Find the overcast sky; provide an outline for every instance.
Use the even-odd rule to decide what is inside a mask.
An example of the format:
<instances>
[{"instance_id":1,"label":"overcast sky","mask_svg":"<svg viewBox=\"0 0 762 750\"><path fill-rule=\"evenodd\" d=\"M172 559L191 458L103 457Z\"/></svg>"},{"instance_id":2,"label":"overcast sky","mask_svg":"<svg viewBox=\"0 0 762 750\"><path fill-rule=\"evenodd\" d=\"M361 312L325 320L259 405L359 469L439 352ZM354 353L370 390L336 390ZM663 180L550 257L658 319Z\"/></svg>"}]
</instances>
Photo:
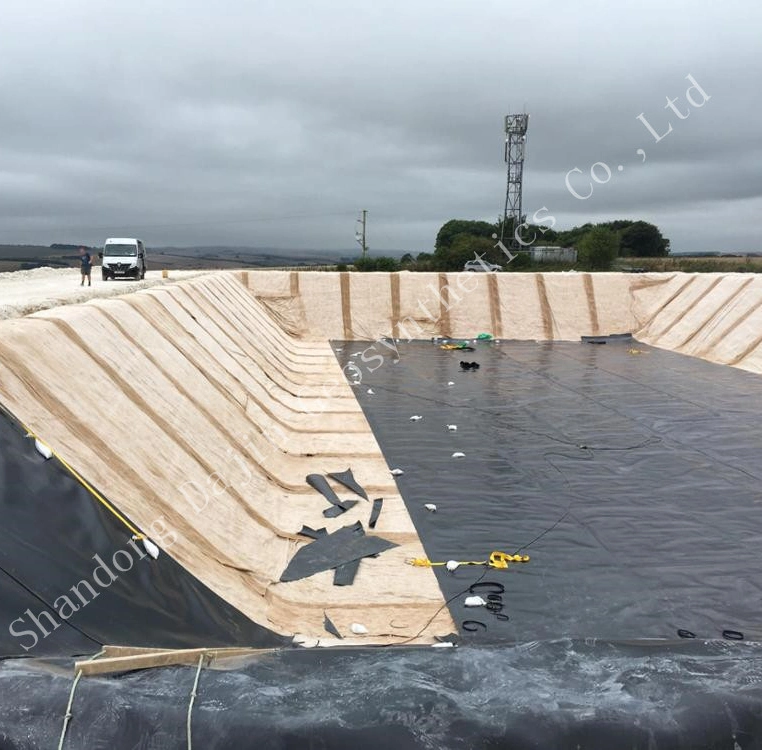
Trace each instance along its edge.
<instances>
[{"instance_id":1,"label":"overcast sky","mask_svg":"<svg viewBox=\"0 0 762 750\"><path fill-rule=\"evenodd\" d=\"M367 208L370 251L392 248L415 252L431 250L438 227L450 218L496 219L504 207L503 116L510 112L529 112L523 209L530 216L544 205L560 227L615 218L641 218L658 224L676 251L762 249L756 220L762 215L761 47L762 7L748 0L632 2L545 0L419 0L384 2L289 0L40 1L4 0L0 112L0 243L101 242L110 235L140 236L150 245L227 244L344 250L353 247L356 213ZM577 167L569 182L581 196L590 192L589 168L595 162L607 163L613 176L586 200L575 199L565 187L565 174ZM691 91L696 108L685 100L690 74L704 92ZM673 128L659 143L637 118L642 113L659 136ZM685 120L664 106L672 98Z\"/></svg>"}]
</instances>

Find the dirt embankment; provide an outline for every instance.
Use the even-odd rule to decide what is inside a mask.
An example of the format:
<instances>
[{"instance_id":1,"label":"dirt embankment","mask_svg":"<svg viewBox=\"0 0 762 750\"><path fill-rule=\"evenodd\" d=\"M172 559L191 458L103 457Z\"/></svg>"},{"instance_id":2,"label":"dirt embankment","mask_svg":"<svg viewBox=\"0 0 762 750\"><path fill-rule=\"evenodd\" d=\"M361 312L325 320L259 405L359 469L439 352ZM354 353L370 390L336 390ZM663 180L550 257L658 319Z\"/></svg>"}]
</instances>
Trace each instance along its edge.
<instances>
[{"instance_id":1,"label":"dirt embankment","mask_svg":"<svg viewBox=\"0 0 762 750\"><path fill-rule=\"evenodd\" d=\"M94 297L102 297L118 295L195 276L207 272L201 271L170 271L168 279L163 279L160 271L148 271L144 281L101 281L99 267L94 267L92 277L92 286L80 286L81 276L78 269L58 269L45 267L29 270L0 273L0 319L18 317L34 312L62 305L83 302Z\"/></svg>"}]
</instances>

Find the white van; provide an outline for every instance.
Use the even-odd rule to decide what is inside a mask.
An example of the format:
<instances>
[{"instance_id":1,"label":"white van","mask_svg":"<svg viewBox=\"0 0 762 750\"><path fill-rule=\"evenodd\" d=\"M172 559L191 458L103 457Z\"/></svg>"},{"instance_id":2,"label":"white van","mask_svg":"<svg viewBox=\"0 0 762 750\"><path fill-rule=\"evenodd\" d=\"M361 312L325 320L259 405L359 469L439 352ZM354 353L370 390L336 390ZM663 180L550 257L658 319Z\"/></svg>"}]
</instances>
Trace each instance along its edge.
<instances>
[{"instance_id":1,"label":"white van","mask_svg":"<svg viewBox=\"0 0 762 750\"><path fill-rule=\"evenodd\" d=\"M131 277L137 279L143 279L146 271L145 247L141 240L132 238L110 238L105 241L103 252L99 254L102 258L102 278L105 282L108 278Z\"/></svg>"}]
</instances>

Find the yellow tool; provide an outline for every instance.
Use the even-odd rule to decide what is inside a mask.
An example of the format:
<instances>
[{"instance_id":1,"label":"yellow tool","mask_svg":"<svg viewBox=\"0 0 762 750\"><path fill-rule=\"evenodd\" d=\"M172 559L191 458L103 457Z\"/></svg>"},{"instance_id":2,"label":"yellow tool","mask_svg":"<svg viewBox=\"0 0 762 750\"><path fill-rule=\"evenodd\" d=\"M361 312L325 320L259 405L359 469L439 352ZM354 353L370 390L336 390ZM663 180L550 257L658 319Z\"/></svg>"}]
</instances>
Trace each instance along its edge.
<instances>
[{"instance_id":1,"label":"yellow tool","mask_svg":"<svg viewBox=\"0 0 762 750\"><path fill-rule=\"evenodd\" d=\"M507 568L510 562L519 563L527 563L531 558L527 555L512 555L497 551L493 551L490 555L488 564L492 567L500 569Z\"/></svg>"},{"instance_id":2,"label":"yellow tool","mask_svg":"<svg viewBox=\"0 0 762 750\"><path fill-rule=\"evenodd\" d=\"M531 558L527 555L522 555L518 554L514 555L498 551L493 551L490 555L488 560L476 561L456 561L459 566L464 565L486 565L493 568L500 569L508 568L509 563L527 563ZM413 566L420 567L425 567L446 566L448 562L433 562L425 558L409 558L405 562Z\"/></svg>"}]
</instances>

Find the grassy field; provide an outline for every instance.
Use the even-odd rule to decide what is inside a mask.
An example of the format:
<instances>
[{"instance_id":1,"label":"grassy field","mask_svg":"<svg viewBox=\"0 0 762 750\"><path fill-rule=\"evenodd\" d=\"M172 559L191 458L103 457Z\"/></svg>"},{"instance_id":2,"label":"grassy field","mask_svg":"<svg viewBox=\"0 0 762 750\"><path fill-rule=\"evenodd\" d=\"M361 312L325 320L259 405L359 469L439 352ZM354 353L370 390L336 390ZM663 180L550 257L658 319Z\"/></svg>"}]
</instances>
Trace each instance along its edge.
<instances>
[{"instance_id":1,"label":"grassy field","mask_svg":"<svg viewBox=\"0 0 762 750\"><path fill-rule=\"evenodd\" d=\"M663 258L622 258L617 261L615 268L627 269L640 268L650 271L665 272L673 271L692 272L762 272L762 256L736 257L689 257L674 256Z\"/></svg>"},{"instance_id":2,"label":"grassy field","mask_svg":"<svg viewBox=\"0 0 762 750\"><path fill-rule=\"evenodd\" d=\"M282 267L286 266L300 268L324 267L329 258L316 255L280 255L237 248L168 248L154 249L148 248L147 261L148 269L190 270L228 269ZM0 272L27 270L40 267L65 268L79 267L79 258L75 250L25 245L0 245ZM98 249L91 249L95 264L100 265L97 255Z\"/></svg>"},{"instance_id":3,"label":"grassy field","mask_svg":"<svg viewBox=\"0 0 762 750\"><path fill-rule=\"evenodd\" d=\"M280 268L311 270L334 270L330 257L313 255L278 255L271 251L242 248L149 248L147 260L149 269L186 270ZM734 257L694 257L673 256L664 258L618 258L611 270L631 271L638 270L656 272L762 272L762 256ZM24 270L45 266L56 268L79 267L79 258L74 250L28 245L0 245L0 272ZM548 272L574 270L584 270L578 265L555 263L534 263L530 265L506 265L505 271ZM97 250L93 250L94 260L98 265Z\"/></svg>"},{"instance_id":4,"label":"grassy field","mask_svg":"<svg viewBox=\"0 0 762 750\"><path fill-rule=\"evenodd\" d=\"M673 256L661 258L646 257L642 258L618 258L614 263L611 270L616 271L631 272L635 271L704 273L715 272L723 273L738 272L751 273L762 272L762 256L734 257L729 256L717 257L694 257ZM529 267L524 267L515 270L530 271L543 271L547 272L576 270L581 271L587 270L578 264L542 263L534 263ZM509 264L507 270L514 270Z\"/></svg>"}]
</instances>

